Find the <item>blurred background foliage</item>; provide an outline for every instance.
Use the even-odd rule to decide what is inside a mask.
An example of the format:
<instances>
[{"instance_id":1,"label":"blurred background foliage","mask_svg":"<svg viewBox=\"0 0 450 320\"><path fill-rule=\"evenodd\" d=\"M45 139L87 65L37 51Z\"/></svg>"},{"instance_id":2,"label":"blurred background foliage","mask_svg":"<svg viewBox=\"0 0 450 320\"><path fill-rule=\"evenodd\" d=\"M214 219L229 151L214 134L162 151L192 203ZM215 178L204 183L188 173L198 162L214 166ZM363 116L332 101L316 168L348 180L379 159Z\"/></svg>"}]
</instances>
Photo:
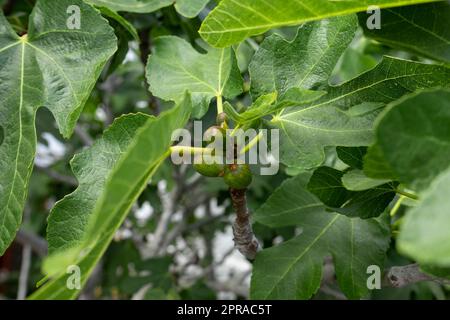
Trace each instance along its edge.
<instances>
[{"instance_id":1,"label":"blurred background foliage","mask_svg":"<svg viewBox=\"0 0 450 320\"><path fill-rule=\"evenodd\" d=\"M252 265L234 249L231 228L233 214L226 185L219 179L205 179L196 175L191 167L175 167L168 159L138 201L89 281L80 299L247 299ZM149 14L121 13L138 31L137 38L113 18L109 18L119 40L119 49L104 71L84 110L73 136L68 141L62 138L50 113L43 108L37 114L38 149L23 224L16 241L0 259L0 299L23 298L36 289L36 284L42 277L40 269L43 257L46 253L45 233L47 216L54 203L73 191L77 185L69 165L72 157L96 140L117 116L133 112L141 112L156 115L173 105L153 97L148 91L145 79L144 68L155 38L162 35L176 35L185 39L202 53L204 45L197 32L202 21L218 1L211 1L198 17L191 19L180 16L172 6ZM342 83L374 67L386 55L428 62L422 58L389 48L366 38L360 30L356 38L341 58L332 76L332 84ZM271 30L268 34L249 39L235 46L239 67L245 80L245 93L232 102L240 108L250 105L248 65L259 45L269 34L278 33L290 40L295 37L298 27ZM446 299L450 297L450 289L432 282L425 282L398 289L391 288L374 291L372 299ZM282 167L277 176L255 178L248 195L250 210L256 210L286 177L302 173L295 169ZM34 5L34 0L0 1L8 20L19 35L27 32L28 17ZM256 234L266 248L291 238L297 234L293 227L273 229L257 224L253 227ZM148 251L164 210L172 210L166 236L157 254ZM335 283L322 288L315 299L344 299ZM386 267L411 263L392 249L389 253ZM215 107L203 119L204 129L215 122ZM327 162L339 166L335 150L329 148Z\"/></svg>"}]
</instances>

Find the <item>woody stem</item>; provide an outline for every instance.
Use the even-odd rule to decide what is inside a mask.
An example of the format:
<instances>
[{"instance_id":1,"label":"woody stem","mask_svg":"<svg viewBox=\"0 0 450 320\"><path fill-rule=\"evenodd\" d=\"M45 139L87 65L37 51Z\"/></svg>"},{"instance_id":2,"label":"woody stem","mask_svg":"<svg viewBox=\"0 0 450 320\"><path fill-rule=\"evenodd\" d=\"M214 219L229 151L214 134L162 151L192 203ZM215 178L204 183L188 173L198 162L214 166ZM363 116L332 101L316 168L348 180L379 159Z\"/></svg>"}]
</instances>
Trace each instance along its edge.
<instances>
[{"instance_id":1,"label":"woody stem","mask_svg":"<svg viewBox=\"0 0 450 320\"><path fill-rule=\"evenodd\" d=\"M241 190L230 188L230 193L233 205L236 212L236 219L233 225L233 231L235 246L246 258L251 260L255 259L257 253L260 247L259 243L254 234L251 223L250 214L247 206L246 193L246 189Z\"/></svg>"}]
</instances>

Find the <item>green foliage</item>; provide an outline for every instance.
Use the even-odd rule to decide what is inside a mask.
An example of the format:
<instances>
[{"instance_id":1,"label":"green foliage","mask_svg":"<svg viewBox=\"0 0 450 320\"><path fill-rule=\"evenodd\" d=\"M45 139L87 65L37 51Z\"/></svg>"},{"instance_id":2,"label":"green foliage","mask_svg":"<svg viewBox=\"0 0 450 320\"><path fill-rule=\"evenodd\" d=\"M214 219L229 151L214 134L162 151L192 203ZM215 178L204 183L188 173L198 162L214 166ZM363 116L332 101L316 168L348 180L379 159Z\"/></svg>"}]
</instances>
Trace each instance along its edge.
<instances>
[{"instance_id":1,"label":"green foliage","mask_svg":"<svg viewBox=\"0 0 450 320\"><path fill-rule=\"evenodd\" d=\"M450 31L448 27L448 18L450 14L450 4L445 1L441 2L381 10L382 24L382 28L369 30L366 25L367 15L363 14L359 15L361 25L364 29L365 34L369 37L386 44L395 48L401 48L432 59L450 62L450 51L447 49L450 42Z\"/></svg>"},{"instance_id":2,"label":"green foliage","mask_svg":"<svg viewBox=\"0 0 450 320\"><path fill-rule=\"evenodd\" d=\"M357 217L365 219L379 216L385 209L393 199L395 195L393 184L386 184L365 189L362 191L351 191L346 189L343 184L344 172L328 167L320 167L314 171L308 185L308 190L319 198L323 203L334 211L350 217Z\"/></svg>"},{"instance_id":3,"label":"green foliage","mask_svg":"<svg viewBox=\"0 0 450 320\"><path fill-rule=\"evenodd\" d=\"M34 158L36 141L35 130L35 115L38 108L44 106L50 110L55 118L61 133L67 138L71 135L80 114L106 62L116 50L116 39L112 29L97 11L80 1L61 0L63 1L38 1L30 17L28 35L20 37L14 32L4 15L0 11L0 60L2 76L0 87L2 94L0 101L0 124L4 133L3 142L0 146L0 255L4 252L14 238L16 232L19 227L26 197L26 192ZM81 30L67 30L66 17L59 14L66 11L69 5L79 5L84 13L84 21ZM55 18L46 19L50 16Z\"/></svg>"},{"instance_id":4,"label":"green foliage","mask_svg":"<svg viewBox=\"0 0 450 320\"><path fill-rule=\"evenodd\" d=\"M367 285L370 266L387 267L417 262L423 272L442 278L450 278L450 202L450 65L450 3L430 0L374 0L342 1L316 0L176 0L40 0L28 2L0 2L5 11L0 11L0 256L8 249L14 255L13 241L25 211L23 228L46 238L49 250L48 257L33 257L33 273L28 284L31 299L76 299L85 287L97 298L186 299L216 299L218 288L228 287L239 298L266 299L299 299L322 298L330 281L349 299L393 297L390 290L371 292ZM280 171L272 177L255 174L263 164L199 164L178 166L166 159L176 151L202 158L206 147L220 136L221 142L247 129L279 129L280 142L270 141L268 160L281 162ZM214 251L218 233L225 234L232 229L236 246L242 253L249 242L255 248L255 235L264 247L253 263L250 289L228 281L217 285L218 254ZM172 135L176 129L191 128L194 120L200 118L207 129L196 148L173 146ZM437 284L418 284L395 292L396 296L445 299L450 291ZM381 30L367 28L368 6L381 6ZM69 5L80 6L81 29L70 29L67 24ZM80 268L80 288L69 289L72 265ZM259 144L260 134L243 146L233 146L245 153ZM55 143L65 149L46 163ZM323 279L324 269L333 265L336 277ZM192 278L187 269L191 265L202 270ZM95 291L88 287L88 280L98 277ZM102 266L104 273L93 277L95 266ZM239 217L230 229L230 214ZM256 251L243 254L252 259Z\"/></svg>"},{"instance_id":5,"label":"green foliage","mask_svg":"<svg viewBox=\"0 0 450 320\"><path fill-rule=\"evenodd\" d=\"M328 92L323 97L303 106L287 109L272 119L271 124L281 130L282 139L280 149L282 162L290 166L309 168L317 167L324 161L325 155L323 150L324 146L340 146L353 147L370 145L373 140L373 124L382 106L418 89L440 86L447 86L450 73L448 68L434 65L424 64L389 57L385 57L382 62L373 69L350 81L338 86L329 86L321 89Z\"/></svg>"},{"instance_id":6,"label":"green foliage","mask_svg":"<svg viewBox=\"0 0 450 320\"><path fill-rule=\"evenodd\" d=\"M225 47L241 41L250 36L261 34L271 29L284 26L299 25L308 21L319 20L330 17L349 14L362 11L366 11L369 6L374 5L384 8L416 4L420 3L433 2L433 0L369 0L347 1L312 0L262 0L258 1L250 0L244 0L240 1L232 0L223 0L218 6L207 18L203 23L200 33L207 42L214 46L221 47Z\"/></svg>"},{"instance_id":7,"label":"green foliage","mask_svg":"<svg viewBox=\"0 0 450 320\"><path fill-rule=\"evenodd\" d=\"M174 130L183 127L188 120L191 108L191 98L187 97L182 104L156 119L137 114L119 118L105 134L101 140L89 150L73 159L74 171L79 174L80 186L74 193L68 196L56 205L50 216L48 238L51 248L55 253L48 258L45 268L51 279L30 298L35 299L66 299L76 297L81 291L66 288L67 279L71 275L66 273L67 266L76 265L80 267L82 277L81 282L84 284L111 241L115 232L123 222L132 206L164 159L170 154L171 134ZM100 176L92 174L96 171ZM102 169L105 164L109 165ZM82 168L83 172L78 171Z\"/></svg>"},{"instance_id":8,"label":"green foliage","mask_svg":"<svg viewBox=\"0 0 450 320\"><path fill-rule=\"evenodd\" d=\"M356 16L350 16L335 18L307 24L300 28L294 40L286 41L282 36L275 34L265 40L253 58L249 68L252 84L252 97L258 97L265 93L276 91L280 94L284 94L289 89L293 87L308 89L312 89L325 83L328 79L340 57L353 39L357 26Z\"/></svg>"},{"instance_id":9,"label":"green foliage","mask_svg":"<svg viewBox=\"0 0 450 320\"><path fill-rule=\"evenodd\" d=\"M448 170L438 176L429 188L425 190L420 204L409 212L405 219L399 239L398 244L399 251L413 258L424 265L432 265L446 267L450 267L450 252L448 227L450 223L449 206L449 199L450 175ZM448 275L448 270L443 274Z\"/></svg>"},{"instance_id":10,"label":"green foliage","mask_svg":"<svg viewBox=\"0 0 450 320\"><path fill-rule=\"evenodd\" d=\"M425 188L443 171L449 167L448 159L450 158L450 128L448 124L450 120L450 90L438 90L414 94L391 104L380 119L377 125L377 142L384 159L395 176L413 190L419 191Z\"/></svg>"},{"instance_id":11,"label":"green foliage","mask_svg":"<svg viewBox=\"0 0 450 320\"><path fill-rule=\"evenodd\" d=\"M205 7L209 0L136 0L84 0L87 2L102 7L106 7L116 11L121 11L141 13L147 13L157 11L157 10L174 4L177 11L184 16L192 18L198 15L199 12Z\"/></svg>"},{"instance_id":12,"label":"green foliage","mask_svg":"<svg viewBox=\"0 0 450 320\"><path fill-rule=\"evenodd\" d=\"M185 90L191 91L194 107L194 115L197 117L202 117L208 109L211 99L215 97L222 96L229 98L233 98L242 92L242 81L240 73L237 66L234 50L229 48L225 49L218 49L210 48L207 54L202 54L198 52L188 43L182 39L172 36L156 38L154 45L154 53L150 56L147 67L147 77L152 93L158 97L167 100L178 101L183 98L183 94Z\"/></svg>"},{"instance_id":13,"label":"green foliage","mask_svg":"<svg viewBox=\"0 0 450 320\"><path fill-rule=\"evenodd\" d=\"M302 228L302 234L278 246L264 250L257 257L252 278L251 296L255 299L308 299L319 289L322 276L322 267L325 256L332 255L336 269L337 278L341 289L348 297L354 299L364 297L368 292L366 284L366 270L369 265L383 265L386 251L389 245L389 233L386 218L363 220L357 218L353 219L331 212L327 212L317 199L305 190L302 177L298 176L283 183L256 213L256 220L269 226L273 227L289 225L295 225Z\"/></svg>"}]
</instances>

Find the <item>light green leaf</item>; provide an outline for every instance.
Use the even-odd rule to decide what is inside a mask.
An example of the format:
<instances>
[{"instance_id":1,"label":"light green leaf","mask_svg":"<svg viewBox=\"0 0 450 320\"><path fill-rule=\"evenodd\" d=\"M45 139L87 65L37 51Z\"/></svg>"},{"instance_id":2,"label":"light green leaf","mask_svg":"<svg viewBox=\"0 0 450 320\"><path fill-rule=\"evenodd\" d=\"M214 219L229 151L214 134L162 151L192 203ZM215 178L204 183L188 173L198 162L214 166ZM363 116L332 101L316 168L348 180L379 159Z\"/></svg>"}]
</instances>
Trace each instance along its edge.
<instances>
[{"instance_id":1,"label":"light green leaf","mask_svg":"<svg viewBox=\"0 0 450 320\"><path fill-rule=\"evenodd\" d=\"M154 42L154 51L150 56L147 68L147 77L151 92L158 97L167 100L180 101L183 97L185 90L189 90L192 94L193 104L195 107L194 116L199 117L203 116L207 110L212 99L220 95L229 98L233 98L241 93L243 84L239 69L238 68L234 50L230 48L224 49L218 49L210 48L207 54L202 54L198 52L188 43L184 40L180 38L172 36L158 37Z\"/></svg>"},{"instance_id":2,"label":"light green leaf","mask_svg":"<svg viewBox=\"0 0 450 320\"><path fill-rule=\"evenodd\" d=\"M427 188L433 179L450 166L450 90L433 90L412 95L392 104L380 119L377 126L377 144L381 150L384 158L391 170L401 183L405 183L410 189L417 191Z\"/></svg>"},{"instance_id":3,"label":"light green leaf","mask_svg":"<svg viewBox=\"0 0 450 320\"><path fill-rule=\"evenodd\" d=\"M174 2L174 0L84 0L87 2L99 6L107 7L112 10L116 11L120 11L142 13L147 13L156 11L164 7L171 6Z\"/></svg>"},{"instance_id":4,"label":"light green leaf","mask_svg":"<svg viewBox=\"0 0 450 320\"><path fill-rule=\"evenodd\" d=\"M340 57L354 37L357 26L357 19L355 15L345 16L307 24L300 28L294 40L288 41L278 34L273 35L264 40L256 54L255 54L249 67L251 78L251 90L253 98L275 91L282 95L290 88L295 87L306 89L311 89L326 83Z\"/></svg>"},{"instance_id":5,"label":"light green leaf","mask_svg":"<svg viewBox=\"0 0 450 320\"><path fill-rule=\"evenodd\" d=\"M450 171L448 170L440 174L428 189L424 191L422 200L418 206L412 209L407 213L398 238L397 248L402 253L425 265L429 264L442 267L450 267L450 235L449 231L450 221Z\"/></svg>"},{"instance_id":6,"label":"light green leaf","mask_svg":"<svg viewBox=\"0 0 450 320\"><path fill-rule=\"evenodd\" d=\"M370 145L373 141L373 124L380 111L382 106L418 89L440 86L449 86L450 69L440 66L425 64L390 57L386 57L375 68L350 81L338 86L329 86L323 90L329 93L309 104L295 108L289 108L271 121L272 125L280 129L280 149L281 161L290 166L296 167L311 168L319 166L324 160L324 146L363 146Z\"/></svg>"},{"instance_id":7,"label":"light green leaf","mask_svg":"<svg viewBox=\"0 0 450 320\"><path fill-rule=\"evenodd\" d=\"M51 278L45 285L32 295L30 299L68 299L75 298L81 290L68 290L65 284L70 274L65 274L68 265L77 265L81 271L81 284L85 283L96 264L107 248L115 233L126 217L131 207L163 160L170 154L171 136L174 130L184 127L189 117L191 109L190 99L186 98L182 104L156 118L140 114L123 116L115 121L111 128L106 131L103 138L86 151L74 158L72 165L75 173L80 181L80 185L76 191L59 202L52 211L48 228L48 239L52 253L45 264L45 270Z\"/></svg>"},{"instance_id":8,"label":"light green leaf","mask_svg":"<svg viewBox=\"0 0 450 320\"><path fill-rule=\"evenodd\" d=\"M450 18L450 5L447 0L442 2L418 5L399 8L387 9L381 11L382 26L381 29L368 29L366 23L368 15L363 13L359 15L361 25L364 29L365 35L380 42L396 48L400 48L430 58L447 62L450 62L450 29L447 24Z\"/></svg>"},{"instance_id":9,"label":"light green leaf","mask_svg":"<svg viewBox=\"0 0 450 320\"><path fill-rule=\"evenodd\" d=\"M257 221L264 223L272 227L290 224L302 227L302 233L293 239L282 244L265 250L258 254L254 266L251 284L251 299L308 299L317 291L320 286L322 275L322 267L325 257L332 255L340 288L348 298L356 299L363 297L368 294L367 283L367 267L371 265L383 266L386 252L389 246L390 236L386 218L362 220L349 218L339 214L327 212L319 207L312 209L307 209L308 203L312 205L318 201L303 188L302 178L296 177L284 182L282 186L273 193L264 206L257 211Z\"/></svg>"},{"instance_id":10,"label":"light green leaf","mask_svg":"<svg viewBox=\"0 0 450 320\"><path fill-rule=\"evenodd\" d=\"M28 35L20 37L14 32L0 11L0 63L2 71L0 78L0 126L4 135L3 141L0 147L0 256L4 252L13 239L21 221L21 216L27 193L29 177L32 170L36 144L35 123L35 115L38 108L44 106L50 110L55 118L59 128L64 137L69 137L104 65L116 50L116 38L112 29L96 10L79 0L51 0L37 2L29 19ZM72 5L78 5L81 9L81 29L70 30L67 26L67 8Z\"/></svg>"},{"instance_id":11,"label":"light green leaf","mask_svg":"<svg viewBox=\"0 0 450 320\"><path fill-rule=\"evenodd\" d=\"M362 170L355 169L347 172L342 176L342 181L343 185L347 190L354 191L361 191L366 190L377 187L384 184L389 182L389 180L382 180L370 178L366 176Z\"/></svg>"},{"instance_id":12,"label":"light green leaf","mask_svg":"<svg viewBox=\"0 0 450 320\"><path fill-rule=\"evenodd\" d=\"M178 12L184 16L192 18L195 17L203 10L210 0L176 0L175 3L175 7Z\"/></svg>"},{"instance_id":13,"label":"light green leaf","mask_svg":"<svg viewBox=\"0 0 450 320\"><path fill-rule=\"evenodd\" d=\"M200 32L201 36L211 45L219 47L225 47L241 41L251 36L261 34L271 29L286 26L299 25L309 21L320 20L331 17L350 14L357 12L366 11L370 5L376 5L381 8L385 8L431 2L436 0L345 0L341 1L319 0L239 0L223 0L208 16L203 23Z\"/></svg>"},{"instance_id":14,"label":"light green leaf","mask_svg":"<svg viewBox=\"0 0 450 320\"><path fill-rule=\"evenodd\" d=\"M301 105L313 102L326 94L326 92L309 90L296 88L291 88L278 98L277 92L266 94L261 96L247 109L241 113L237 113L233 107L227 101L224 105L224 110L232 120L241 125L245 125L257 120L265 116L273 114L289 107Z\"/></svg>"},{"instance_id":15,"label":"light green leaf","mask_svg":"<svg viewBox=\"0 0 450 320\"><path fill-rule=\"evenodd\" d=\"M156 11L160 9L171 5L175 3L175 7L178 12L183 15L187 17L196 17L205 6L210 1L208 0L138 0L84 0L87 2L98 6L102 6L107 7L115 11L121 11L141 13L148 13Z\"/></svg>"}]
</instances>

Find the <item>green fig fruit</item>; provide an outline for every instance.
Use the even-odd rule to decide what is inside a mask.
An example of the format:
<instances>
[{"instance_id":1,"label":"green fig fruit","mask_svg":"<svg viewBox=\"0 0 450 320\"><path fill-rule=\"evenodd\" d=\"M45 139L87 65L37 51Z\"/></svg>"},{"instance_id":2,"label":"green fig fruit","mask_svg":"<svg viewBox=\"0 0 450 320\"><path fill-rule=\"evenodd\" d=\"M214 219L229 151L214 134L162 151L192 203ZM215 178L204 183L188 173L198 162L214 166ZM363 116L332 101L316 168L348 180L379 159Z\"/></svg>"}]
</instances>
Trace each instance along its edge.
<instances>
[{"instance_id":1,"label":"green fig fruit","mask_svg":"<svg viewBox=\"0 0 450 320\"><path fill-rule=\"evenodd\" d=\"M223 164L215 163L210 164L203 161L200 164L197 158L197 161L195 161L193 166L196 171L200 174L206 177L216 177L223 176L224 172L225 169Z\"/></svg>"},{"instance_id":2,"label":"green fig fruit","mask_svg":"<svg viewBox=\"0 0 450 320\"><path fill-rule=\"evenodd\" d=\"M225 167L224 176L224 180L227 185L231 188L236 189L245 189L251 184L252 180L252 174L250 168L248 164L244 164L240 165L236 164L232 164Z\"/></svg>"}]
</instances>

